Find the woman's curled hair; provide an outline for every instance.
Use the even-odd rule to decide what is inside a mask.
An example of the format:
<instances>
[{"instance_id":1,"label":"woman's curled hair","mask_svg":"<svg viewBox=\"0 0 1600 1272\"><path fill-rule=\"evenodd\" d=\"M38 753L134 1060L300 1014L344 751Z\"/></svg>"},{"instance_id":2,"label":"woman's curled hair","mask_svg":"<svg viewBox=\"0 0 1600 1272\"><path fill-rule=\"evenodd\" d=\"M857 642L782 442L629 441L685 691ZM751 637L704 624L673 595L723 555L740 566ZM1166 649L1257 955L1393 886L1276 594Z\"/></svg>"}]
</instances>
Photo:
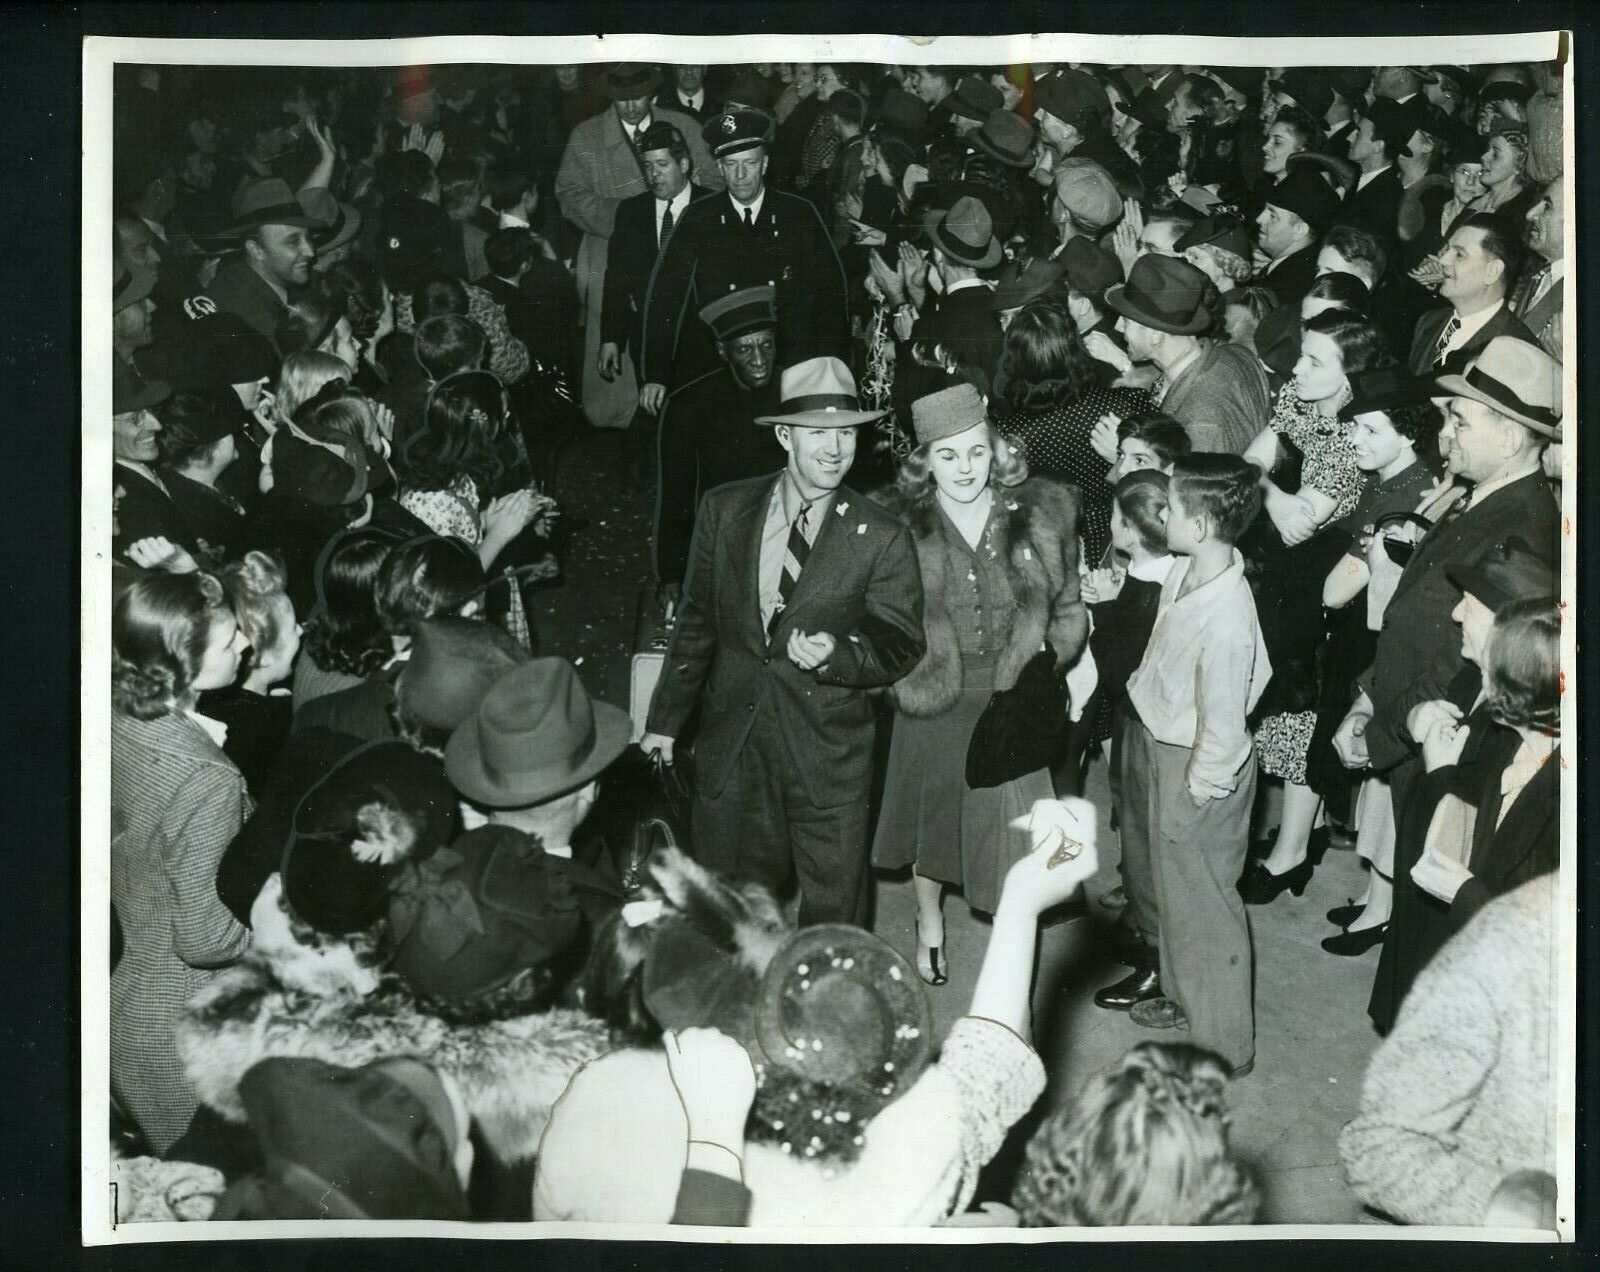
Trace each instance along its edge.
<instances>
[{"instance_id":1,"label":"woman's curled hair","mask_svg":"<svg viewBox=\"0 0 1600 1272\"><path fill-rule=\"evenodd\" d=\"M376 612L383 629L391 636L410 634L415 624L428 619L455 614L469 601L482 594L487 579L474 549L458 538L431 535L396 547L385 559L375 580L374 597Z\"/></svg>"},{"instance_id":2,"label":"woman's curled hair","mask_svg":"<svg viewBox=\"0 0 1600 1272\"><path fill-rule=\"evenodd\" d=\"M304 624L304 651L320 669L365 677L377 671L393 653L393 646L376 610L375 592L380 569L395 545L393 536L381 531L358 530L338 535L323 551L316 568L317 607Z\"/></svg>"},{"instance_id":3,"label":"woman's curled hair","mask_svg":"<svg viewBox=\"0 0 1600 1272\"><path fill-rule=\"evenodd\" d=\"M1020 442L1003 434L990 422L987 433L992 456L988 485L991 489L1015 487L1029 476L1025 449ZM933 498L936 489L930 461L931 451L939 443L918 445L903 460L894 482L898 496L910 502Z\"/></svg>"},{"instance_id":4,"label":"woman's curled hair","mask_svg":"<svg viewBox=\"0 0 1600 1272\"><path fill-rule=\"evenodd\" d=\"M1220 1056L1192 1045L1145 1042L1135 1045L1112 1071L1093 1077L1079 1100L1052 1113L1031 1139L1011 1199L1023 1226L1109 1226L1249 1224L1255 1220L1261 1200L1252 1178L1229 1150L1225 1091L1229 1073Z\"/></svg>"},{"instance_id":5,"label":"woman's curled hair","mask_svg":"<svg viewBox=\"0 0 1600 1272\"><path fill-rule=\"evenodd\" d=\"M1070 316L1058 304L1046 300L1029 303L1018 312L1005 332L998 374L1010 412L1045 411L1078 398L1098 386L1096 363L1087 350Z\"/></svg>"},{"instance_id":6,"label":"woman's curled hair","mask_svg":"<svg viewBox=\"0 0 1600 1272\"><path fill-rule=\"evenodd\" d=\"M300 407L311 400L331 381L349 382L351 371L339 357L314 349L287 354L281 366L274 388L275 416L280 425L293 419Z\"/></svg>"},{"instance_id":7,"label":"woman's curled hair","mask_svg":"<svg viewBox=\"0 0 1600 1272\"><path fill-rule=\"evenodd\" d=\"M1562 676L1560 665L1560 614L1554 598L1531 598L1514 601L1497 611L1484 654L1485 705L1494 721L1508 728L1530 728L1559 737Z\"/></svg>"},{"instance_id":8,"label":"woman's curled hair","mask_svg":"<svg viewBox=\"0 0 1600 1272\"><path fill-rule=\"evenodd\" d=\"M426 400L423 427L404 440L401 450L405 484L414 490L446 490L462 477L469 477L481 495L497 488L503 475L517 463L516 443L510 434L505 391L499 379L488 371L472 370L451 374L433 386Z\"/></svg>"},{"instance_id":9,"label":"woman's curled hair","mask_svg":"<svg viewBox=\"0 0 1600 1272\"><path fill-rule=\"evenodd\" d=\"M114 604L112 634L112 703L114 710L140 720L155 720L186 699L204 659L214 622L231 611L223 584L210 573L193 572L184 574L158 573L141 577L121 591Z\"/></svg>"},{"instance_id":10,"label":"woman's curled hair","mask_svg":"<svg viewBox=\"0 0 1600 1272\"><path fill-rule=\"evenodd\" d=\"M294 610L286 592L286 572L281 562L274 556L259 550L250 550L240 560L225 564L220 573L236 618L250 643L249 657L253 664L262 652L275 649L283 637L285 620L291 624L295 621Z\"/></svg>"}]
</instances>

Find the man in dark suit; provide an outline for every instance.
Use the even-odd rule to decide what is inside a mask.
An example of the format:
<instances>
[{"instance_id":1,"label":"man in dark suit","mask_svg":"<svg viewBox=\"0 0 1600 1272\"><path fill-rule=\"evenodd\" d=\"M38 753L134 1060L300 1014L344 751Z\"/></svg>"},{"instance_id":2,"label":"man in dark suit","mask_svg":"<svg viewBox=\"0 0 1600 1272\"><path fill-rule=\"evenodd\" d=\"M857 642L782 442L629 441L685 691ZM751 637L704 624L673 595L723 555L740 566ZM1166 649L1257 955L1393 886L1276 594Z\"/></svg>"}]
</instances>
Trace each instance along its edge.
<instances>
[{"instance_id":1,"label":"man in dark suit","mask_svg":"<svg viewBox=\"0 0 1600 1272\"><path fill-rule=\"evenodd\" d=\"M703 711L695 747L694 856L712 869L782 888L792 872L798 877L801 927L822 922L861 923L867 914L868 810L874 731L873 711L866 690L894 683L923 655L922 588L911 533L903 523L842 483L856 454L855 428L883 413L860 411L849 371L837 358L815 358L784 371L780 412L759 422L772 424L789 460L780 474L724 486L705 497L697 522L683 598L641 746L666 762L697 703Z\"/></svg>"},{"instance_id":2,"label":"man in dark suit","mask_svg":"<svg viewBox=\"0 0 1600 1272\"><path fill-rule=\"evenodd\" d=\"M693 200L709 197L710 192L691 185L692 161L686 140L674 125L660 121L646 130L639 141L640 161L649 189L618 203L603 291L600 325L600 374L609 380L621 369L621 357L629 355L637 375L642 344L645 295L653 272L671 234Z\"/></svg>"},{"instance_id":3,"label":"man in dark suit","mask_svg":"<svg viewBox=\"0 0 1600 1272\"><path fill-rule=\"evenodd\" d=\"M1297 305L1314 283L1320 236L1332 225L1339 212L1339 197L1315 167L1295 163L1282 180L1264 194L1264 207L1256 219L1259 246L1270 262L1256 281L1274 291L1281 305Z\"/></svg>"},{"instance_id":4,"label":"man in dark suit","mask_svg":"<svg viewBox=\"0 0 1600 1272\"><path fill-rule=\"evenodd\" d=\"M775 294L771 287L757 287L720 297L699 312L714 334L723 366L675 391L663 415L658 453L655 529L655 564L662 602L674 606L680 600L699 503L706 493L727 483L770 473L787 461L771 427L755 424L756 419L779 410Z\"/></svg>"},{"instance_id":5,"label":"man in dark suit","mask_svg":"<svg viewBox=\"0 0 1600 1272\"><path fill-rule=\"evenodd\" d=\"M1387 243L1393 243L1398 237L1398 212L1403 190L1400 172L1396 164L1396 155L1409 152L1406 144L1416 130L1415 113L1385 98L1379 98L1370 105L1359 104L1356 129L1349 139L1347 151L1349 159L1358 166L1359 174L1345 192L1339 219L1342 223L1358 226L1378 235Z\"/></svg>"},{"instance_id":6,"label":"man in dark suit","mask_svg":"<svg viewBox=\"0 0 1600 1272\"><path fill-rule=\"evenodd\" d=\"M504 308L510 333L525 344L531 357L544 371L559 371L575 381L577 292L573 277L559 261L549 258L542 249L545 245L527 228L511 227L494 231L485 242L484 253L490 272L476 283Z\"/></svg>"},{"instance_id":7,"label":"man in dark suit","mask_svg":"<svg viewBox=\"0 0 1600 1272\"><path fill-rule=\"evenodd\" d=\"M305 211L302 200L291 193L288 183L276 177L244 185L233 201L234 223L226 233L241 240L240 252L223 263L206 292L218 310L235 314L269 340L274 340L291 295L308 283L315 250L309 234L323 223Z\"/></svg>"},{"instance_id":8,"label":"man in dark suit","mask_svg":"<svg viewBox=\"0 0 1600 1272\"><path fill-rule=\"evenodd\" d=\"M641 405L657 414L671 389L717 368L719 361L709 330L695 315L716 297L751 286L766 285L776 288L780 346L790 360L849 355L848 307L843 269L822 217L807 199L765 186L773 123L764 112L740 108L709 119L701 132L727 186L726 194L690 204L676 224L652 276L644 310Z\"/></svg>"},{"instance_id":9,"label":"man in dark suit","mask_svg":"<svg viewBox=\"0 0 1600 1272\"><path fill-rule=\"evenodd\" d=\"M1523 256L1518 230L1496 214L1484 213L1471 216L1453 231L1440 253L1442 280L1439 294L1450 306L1427 312L1418 320L1407 360L1411 372L1417 376L1459 371L1496 339L1504 335L1535 343L1535 337L1510 310L1506 299L1521 267Z\"/></svg>"},{"instance_id":10,"label":"man in dark suit","mask_svg":"<svg viewBox=\"0 0 1600 1272\"><path fill-rule=\"evenodd\" d=\"M709 92L705 82L707 66L700 64L679 64L668 67L671 86L662 89L655 99L657 106L680 112L700 123L723 110L722 100Z\"/></svg>"},{"instance_id":11,"label":"man in dark suit","mask_svg":"<svg viewBox=\"0 0 1600 1272\"><path fill-rule=\"evenodd\" d=\"M1004 257L988 209L975 197L963 196L947 211L930 218L927 234L931 247L931 268L937 272L943 291L929 293L925 312L918 317L910 332L912 343L937 344L963 364L983 373L986 384L991 384L997 369L1004 337L994 305L993 273ZM912 358L897 356L897 366L907 369L908 403L922 393L911 381Z\"/></svg>"},{"instance_id":12,"label":"man in dark suit","mask_svg":"<svg viewBox=\"0 0 1600 1272\"><path fill-rule=\"evenodd\" d=\"M1451 617L1462 597L1450 577L1448 567L1476 562L1497 543L1519 536L1537 556L1552 564L1560 558L1560 511L1541 467L1542 451L1560 435L1561 365L1532 343L1504 336L1489 344L1463 374L1447 373L1436 380L1437 391L1450 396L1440 437L1449 474L1472 484L1419 541L1385 610L1373 666L1362 681L1362 693L1335 733L1334 748L1350 768L1370 767L1388 778L1397 814L1403 825L1408 801L1423 770L1416 736L1422 732L1420 717L1448 697L1448 687L1464 667L1459 633ZM1386 1028L1399 1004L1395 985L1380 976L1370 1009L1380 1029ZM1395 860L1397 903L1414 860Z\"/></svg>"}]
</instances>

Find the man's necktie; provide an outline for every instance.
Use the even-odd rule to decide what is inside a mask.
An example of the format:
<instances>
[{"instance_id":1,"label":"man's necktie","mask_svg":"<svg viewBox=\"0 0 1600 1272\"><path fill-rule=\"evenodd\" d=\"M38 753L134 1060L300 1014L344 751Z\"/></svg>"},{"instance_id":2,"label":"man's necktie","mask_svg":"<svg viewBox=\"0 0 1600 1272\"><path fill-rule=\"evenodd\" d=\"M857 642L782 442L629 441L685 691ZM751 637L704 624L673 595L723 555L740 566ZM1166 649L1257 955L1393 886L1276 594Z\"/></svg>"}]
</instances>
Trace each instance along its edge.
<instances>
[{"instance_id":1,"label":"man's necktie","mask_svg":"<svg viewBox=\"0 0 1600 1272\"><path fill-rule=\"evenodd\" d=\"M751 208L745 206L744 210L744 224L747 229L753 229L753 212Z\"/></svg>"},{"instance_id":2,"label":"man's necktie","mask_svg":"<svg viewBox=\"0 0 1600 1272\"><path fill-rule=\"evenodd\" d=\"M769 637L776 626L794 590L810 549L810 544L804 532L806 519L812 504L804 503L792 523L788 539L779 584L779 604L772 615L767 628Z\"/></svg>"},{"instance_id":3,"label":"man's necktie","mask_svg":"<svg viewBox=\"0 0 1600 1272\"><path fill-rule=\"evenodd\" d=\"M1460 314L1452 313L1451 317L1442 332L1436 344L1433 360L1433 365L1438 366L1443 364L1446 358L1448 346L1461 327Z\"/></svg>"},{"instance_id":4,"label":"man's necktie","mask_svg":"<svg viewBox=\"0 0 1600 1272\"><path fill-rule=\"evenodd\" d=\"M664 250L673 225L673 215L670 203L662 217L660 225L658 244L658 254Z\"/></svg>"}]
</instances>

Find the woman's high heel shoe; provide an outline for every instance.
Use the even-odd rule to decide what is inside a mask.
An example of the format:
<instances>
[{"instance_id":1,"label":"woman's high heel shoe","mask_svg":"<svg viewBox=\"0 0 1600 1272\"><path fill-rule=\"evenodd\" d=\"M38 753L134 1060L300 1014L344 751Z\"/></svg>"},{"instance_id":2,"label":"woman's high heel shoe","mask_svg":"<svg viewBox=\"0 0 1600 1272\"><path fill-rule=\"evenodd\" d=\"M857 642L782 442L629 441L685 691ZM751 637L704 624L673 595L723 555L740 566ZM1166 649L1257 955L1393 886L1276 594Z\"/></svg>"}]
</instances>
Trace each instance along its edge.
<instances>
[{"instance_id":1,"label":"woman's high heel shoe","mask_svg":"<svg viewBox=\"0 0 1600 1272\"><path fill-rule=\"evenodd\" d=\"M1311 877L1315 865L1308 856L1296 867L1280 875L1273 874L1260 862L1251 863L1241 878L1238 889L1247 905L1261 905L1270 903L1286 890L1290 891L1297 897L1302 895Z\"/></svg>"},{"instance_id":2,"label":"woman's high heel shoe","mask_svg":"<svg viewBox=\"0 0 1600 1272\"><path fill-rule=\"evenodd\" d=\"M942 944L930 946L923 940L920 919L916 923L918 947L917 964L919 975L924 982L931 986L944 985L948 979Z\"/></svg>"}]
</instances>

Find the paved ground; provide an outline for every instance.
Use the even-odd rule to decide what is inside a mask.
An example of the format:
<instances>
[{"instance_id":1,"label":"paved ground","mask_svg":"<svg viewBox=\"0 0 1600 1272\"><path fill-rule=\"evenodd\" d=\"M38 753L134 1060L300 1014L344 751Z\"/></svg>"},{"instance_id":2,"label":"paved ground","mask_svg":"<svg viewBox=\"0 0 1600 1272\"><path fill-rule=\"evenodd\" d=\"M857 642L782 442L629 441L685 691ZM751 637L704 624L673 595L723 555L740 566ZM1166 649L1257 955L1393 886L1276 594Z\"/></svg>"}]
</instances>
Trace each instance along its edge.
<instances>
[{"instance_id":1,"label":"paved ground","mask_svg":"<svg viewBox=\"0 0 1600 1272\"><path fill-rule=\"evenodd\" d=\"M1354 1114L1362 1071L1377 1041L1364 1012L1378 951L1351 960L1322 952L1317 942L1329 932L1323 912L1360 892L1362 868L1352 852L1329 852L1301 899L1284 894L1273 905L1251 909L1257 966L1257 1058L1254 1072L1231 1088L1233 1140L1257 1171L1266 1198L1266 1222L1371 1222L1344 1184L1335 1144L1338 1129ZM648 534L652 494L647 484L622 472L614 435L596 435L581 440L562 461L555 487L574 529L565 552L565 581L541 594L532 614L542 651L574 658L592 694L623 706L627 703L628 659L637 593L649 577ZM1142 1030L1124 1015L1096 1009L1093 990L1125 973L1097 952L1095 934L1110 922L1110 913L1093 904L1090 916L1058 924L1043 935L1035 1002L1036 1041L1051 1070L1050 1100L1071 1099L1087 1077L1145 1037L1184 1038ZM941 1033L967 1006L988 930L956 897L946 899L946 920L950 984L930 991ZM916 954L910 881L884 878L877 887L877 931L911 958ZM1115 883L1116 844L1105 818L1109 805L1103 764L1092 769L1087 793L1101 810L1101 870L1089 893L1096 898ZM1009 1154L995 1165L1003 1175Z\"/></svg>"}]
</instances>

